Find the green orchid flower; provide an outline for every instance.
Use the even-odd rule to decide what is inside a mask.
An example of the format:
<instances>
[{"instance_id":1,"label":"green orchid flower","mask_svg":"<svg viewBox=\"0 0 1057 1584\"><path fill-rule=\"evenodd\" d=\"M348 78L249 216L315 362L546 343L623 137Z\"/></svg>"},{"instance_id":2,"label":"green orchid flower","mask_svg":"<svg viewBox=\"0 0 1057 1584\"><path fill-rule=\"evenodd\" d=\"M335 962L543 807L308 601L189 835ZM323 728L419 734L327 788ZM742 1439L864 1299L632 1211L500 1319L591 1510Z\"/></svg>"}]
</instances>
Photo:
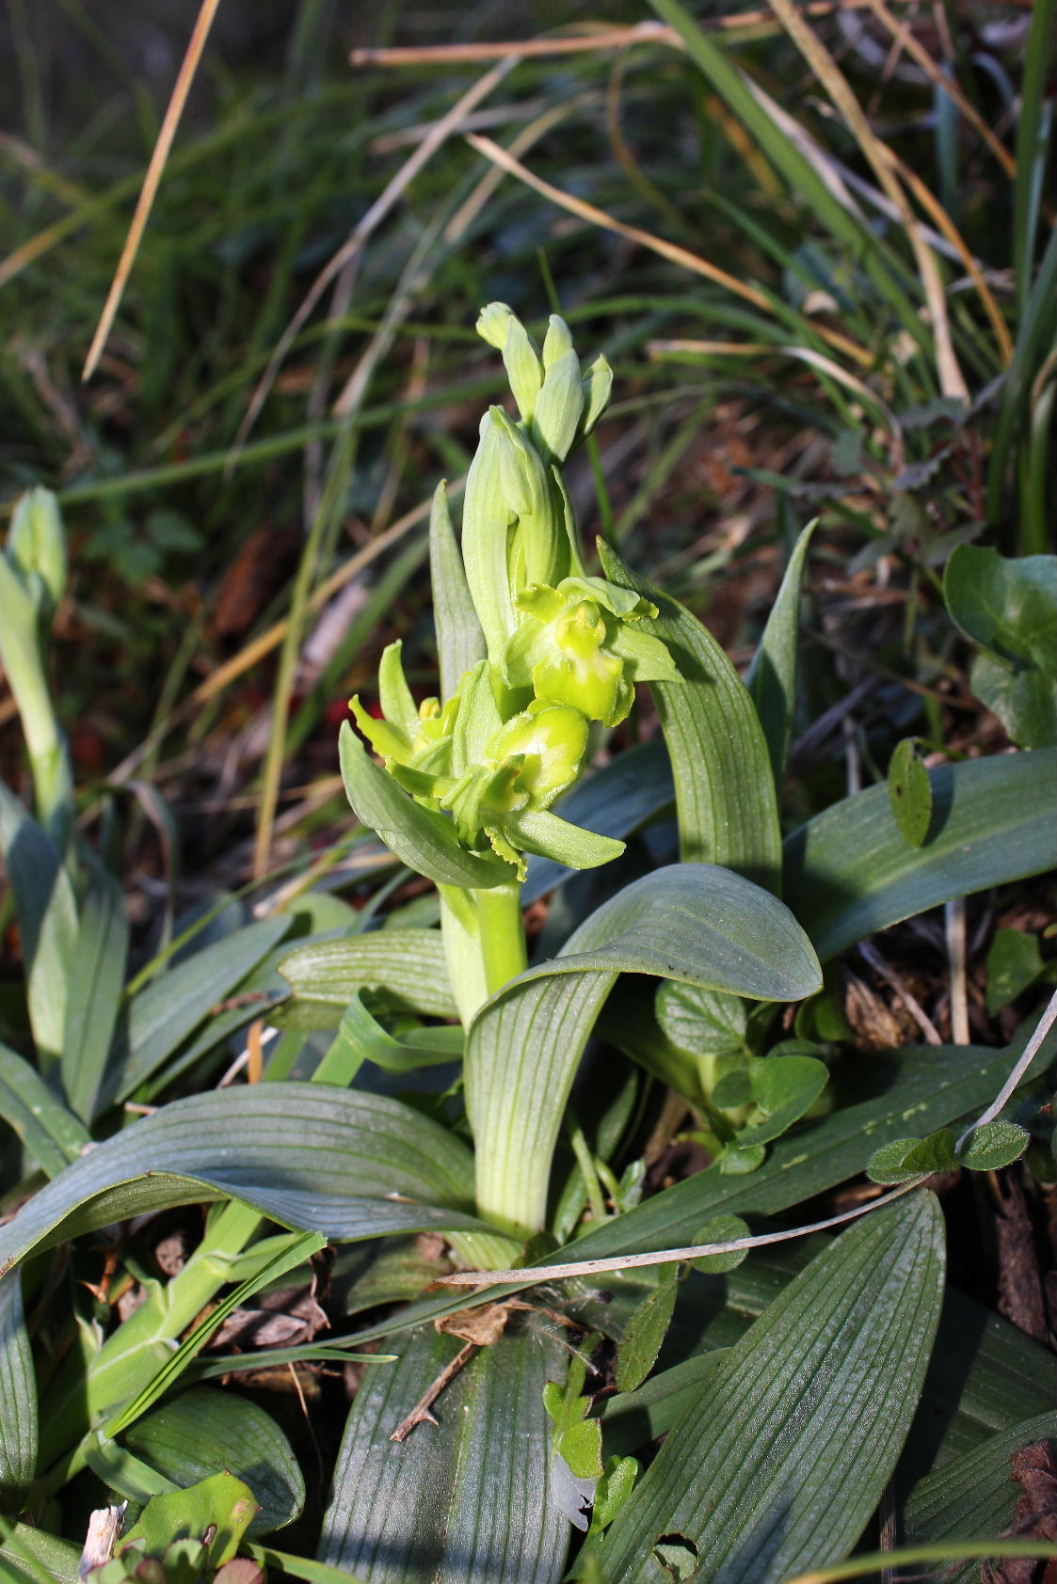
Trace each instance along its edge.
<instances>
[{"instance_id":1,"label":"green orchid flower","mask_svg":"<svg viewBox=\"0 0 1057 1584\"><path fill-rule=\"evenodd\" d=\"M512 689L531 686L537 700L565 705L612 728L626 718L632 706L637 681L678 679L678 671L664 642L637 625L659 615L653 603L602 578L573 576L562 580L556 587L539 584L524 589L516 598L520 624L508 642L504 657L504 678Z\"/></svg>"},{"instance_id":2,"label":"green orchid flower","mask_svg":"<svg viewBox=\"0 0 1057 1584\"><path fill-rule=\"evenodd\" d=\"M379 672L379 686L382 715L379 719L366 712L357 695L350 700L350 708L362 734L390 768L395 764L436 775L447 774L450 769L453 738L461 698L457 693L442 706L437 698L431 697L416 706L406 682L402 665L402 643L398 640L383 651Z\"/></svg>"}]
</instances>

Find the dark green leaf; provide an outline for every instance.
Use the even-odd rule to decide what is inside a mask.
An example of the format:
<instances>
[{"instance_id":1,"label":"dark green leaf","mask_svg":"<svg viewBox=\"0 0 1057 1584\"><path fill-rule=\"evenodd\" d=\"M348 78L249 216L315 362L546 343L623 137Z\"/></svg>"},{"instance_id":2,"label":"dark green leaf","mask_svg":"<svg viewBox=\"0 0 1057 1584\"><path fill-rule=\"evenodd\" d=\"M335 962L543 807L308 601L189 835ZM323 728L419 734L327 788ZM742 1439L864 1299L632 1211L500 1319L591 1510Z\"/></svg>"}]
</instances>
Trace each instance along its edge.
<instances>
[{"instance_id":1,"label":"dark green leaf","mask_svg":"<svg viewBox=\"0 0 1057 1584\"><path fill-rule=\"evenodd\" d=\"M245 927L184 960L149 983L130 1001L125 1039L116 1043L103 1084L103 1101L121 1101L155 1073L185 1039L287 933L293 920L289 915L277 915Z\"/></svg>"},{"instance_id":2,"label":"dark green leaf","mask_svg":"<svg viewBox=\"0 0 1057 1584\"><path fill-rule=\"evenodd\" d=\"M1057 868L1057 754L1047 748L939 767L929 773L933 791L933 815L930 838L922 849L909 849L894 820L886 787L877 786L836 803L786 839L785 897L825 962L870 934L953 898Z\"/></svg>"},{"instance_id":3,"label":"dark green leaf","mask_svg":"<svg viewBox=\"0 0 1057 1584\"><path fill-rule=\"evenodd\" d=\"M345 1010L356 993L365 989L384 991L387 1000L397 1008L425 1015L453 1018L457 1013L449 982L442 938L438 930L393 928L297 948L280 962L280 971L292 988L294 1000L279 1018L283 1026L305 1029L337 1027Z\"/></svg>"},{"instance_id":4,"label":"dark green leaf","mask_svg":"<svg viewBox=\"0 0 1057 1584\"><path fill-rule=\"evenodd\" d=\"M54 1177L81 1154L91 1138L82 1122L60 1101L32 1066L22 1057L0 1043L0 1116L16 1132L30 1154L49 1177Z\"/></svg>"},{"instance_id":5,"label":"dark green leaf","mask_svg":"<svg viewBox=\"0 0 1057 1584\"><path fill-rule=\"evenodd\" d=\"M807 554L816 523L812 522L800 533L790 558L760 641L745 680L754 701L767 744L775 786L780 790L784 783L796 702L801 597Z\"/></svg>"},{"instance_id":6,"label":"dark green leaf","mask_svg":"<svg viewBox=\"0 0 1057 1584\"><path fill-rule=\"evenodd\" d=\"M1053 1409L1008 1427L917 1482L903 1510L907 1542L952 1539L990 1538L1006 1532L1013 1522L1020 1486L1013 1482L1012 1457L1025 1446L1041 1441L1054 1445L1054 1416Z\"/></svg>"},{"instance_id":7,"label":"dark green leaf","mask_svg":"<svg viewBox=\"0 0 1057 1584\"><path fill-rule=\"evenodd\" d=\"M663 1271L658 1286L649 1294L631 1316L618 1351L616 1367L616 1385L620 1392L633 1392L652 1371L666 1336L678 1293L678 1268L674 1266Z\"/></svg>"},{"instance_id":8,"label":"dark green leaf","mask_svg":"<svg viewBox=\"0 0 1057 1584\"><path fill-rule=\"evenodd\" d=\"M194 1484L223 1467L245 1482L252 1491L260 1510L249 1526L250 1535L265 1535L291 1522L299 1515L305 1500L304 1478L285 1433L264 1410L248 1399L207 1387L196 1387L147 1414L126 1432L124 1440L129 1449L181 1488Z\"/></svg>"},{"instance_id":9,"label":"dark green leaf","mask_svg":"<svg viewBox=\"0 0 1057 1584\"><path fill-rule=\"evenodd\" d=\"M339 735L339 755L341 770L349 802L362 823L375 832L401 862L439 884L482 889L508 883L513 877L513 867L493 857L476 856L461 846L453 821L415 802L386 772L375 765L348 722L343 722Z\"/></svg>"},{"instance_id":10,"label":"dark green leaf","mask_svg":"<svg viewBox=\"0 0 1057 1584\"><path fill-rule=\"evenodd\" d=\"M0 1420L0 1503L6 1511L19 1510L20 1500L35 1476L38 1441L38 1416L36 1381L31 1350L23 1313L20 1272L13 1272L0 1279L0 1401L4 1405Z\"/></svg>"},{"instance_id":11,"label":"dark green leaf","mask_svg":"<svg viewBox=\"0 0 1057 1584\"><path fill-rule=\"evenodd\" d=\"M1014 929L998 929L987 957L987 981L986 1004L989 1015L994 1016L1012 1002L1040 976L1045 966L1036 936Z\"/></svg>"},{"instance_id":12,"label":"dark green leaf","mask_svg":"<svg viewBox=\"0 0 1057 1584\"><path fill-rule=\"evenodd\" d=\"M472 1207L472 1163L468 1150L445 1129L395 1100L318 1085L287 1082L213 1092L171 1103L82 1156L24 1206L13 1220L0 1228L0 1273L33 1250L148 1210L224 1197L241 1199L283 1225L323 1231L330 1238L349 1241L403 1231L479 1226L462 1211Z\"/></svg>"},{"instance_id":13,"label":"dark green leaf","mask_svg":"<svg viewBox=\"0 0 1057 1584\"><path fill-rule=\"evenodd\" d=\"M82 902L77 938L70 964L61 1070L64 1087L71 1109L89 1125L96 1114L98 1095L121 1004L128 948L129 927L122 889L113 876L100 867L93 867L86 896Z\"/></svg>"},{"instance_id":14,"label":"dark green leaf","mask_svg":"<svg viewBox=\"0 0 1057 1584\"><path fill-rule=\"evenodd\" d=\"M927 770L916 753L914 740L907 738L898 744L891 757L888 773L888 789L893 815L903 837L911 847L921 847L927 838L932 816L932 787Z\"/></svg>"},{"instance_id":15,"label":"dark green leaf","mask_svg":"<svg viewBox=\"0 0 1057 1584\"><path fill-rule=\"evenodd\" d=\"M679 1535L694 1548L699 1578L767 1584L846 1557L876 1507L910 1424L922 1385L940 1309L943 1277L942 1218L933 1198L923 1194L906 1204L867 1217L837 1239L794 1280L729 1352L677 1424L615 1523L602 1550L603 1578L627 1584L657 1578L650 1552L665 1536Z\"/></svg>"},{"instance_id":16,"label":"dark green leaf","mask_svg":"<svg viewBox=\"0 0 1057 1584\"><path fill-rule=\"evenodd\" d=\"M995 1120L976 1128L959 1154L960 1164L972 1170L987 1171L998 1170L1010 1164L1021 1157L1030 1141L1030 1136L1026 1130L1012 1123L1001 1120Z\"/></svg>"},{"instance_id":17,"label":"dark green leaf","mask_svg":"<svg viewBox=\"0 0 1057 1584\"><path fill-rule=\"evenodd\" d=\"M683 861L720 864L777 893L781 887L781 839L775 787L768 745L751 695L717 641L691 613L667 596L632 577L613 552L603 546L599 549L608 578L652 600L661 615L648 624L650 632L665 642L677 665L681 682L650 682L665 736L673 773Z\"/></svg>"},{"instance_id":18,"label":"dark green leaf","mask_svg":"<svg viewBox=\"0 0 1057 1584\"><path fill-rule=\"evenodd\" d=\"M493 1584L556 1584L562 1573L569 1528L549 1495L552 1455L542 1395L545 1381L561 1377L563 1355L543 1334L505 1335L497 1345L481 1349L457 1375L434 1406L437 1426L421 1425L398 1445L389 1439L424 1392L460 1349L458 1340L429 1330L409 1336L400 1364L371 1373L357 1391L337 1464L318 1554L321 1561L377 1584L451 1584L473 1578Z\"/></svg>"}]
</instances>

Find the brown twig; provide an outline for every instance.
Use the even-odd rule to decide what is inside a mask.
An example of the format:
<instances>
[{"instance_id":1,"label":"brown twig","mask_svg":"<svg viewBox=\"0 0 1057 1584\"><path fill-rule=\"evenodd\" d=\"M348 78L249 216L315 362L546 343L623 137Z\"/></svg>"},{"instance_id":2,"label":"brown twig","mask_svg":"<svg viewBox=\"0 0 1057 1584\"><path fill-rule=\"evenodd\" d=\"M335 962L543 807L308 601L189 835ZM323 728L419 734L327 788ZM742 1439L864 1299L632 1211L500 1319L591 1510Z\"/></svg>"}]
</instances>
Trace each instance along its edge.
<instances>
[{"instance_id":1,"label":"brown twig","mask_svg":"<svg viewBox=\"0 0 1057 1584\"><path fill-rule=\"evenodd\" d=\"M478 1344L468 1341L436 1378L411 1411L391 1435L390 1441L401 1443L406 1440L419 1424L428 1423L436 1425L437 1421L430 1411L433 1404L469 1361L477 1350Z\"/></svg>"}]
</instances>

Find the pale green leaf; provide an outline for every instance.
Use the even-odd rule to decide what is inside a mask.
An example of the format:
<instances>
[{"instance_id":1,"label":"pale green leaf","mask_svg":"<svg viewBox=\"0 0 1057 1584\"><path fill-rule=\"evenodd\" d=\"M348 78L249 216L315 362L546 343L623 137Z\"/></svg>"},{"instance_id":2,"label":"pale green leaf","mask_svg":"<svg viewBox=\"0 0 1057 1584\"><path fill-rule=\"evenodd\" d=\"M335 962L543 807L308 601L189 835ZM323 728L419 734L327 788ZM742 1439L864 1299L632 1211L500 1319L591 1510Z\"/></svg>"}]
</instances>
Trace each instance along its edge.
<instances>
[{"instance_id":1,"label":"pale green leaf","mask_svg":"<svg viewBox=\"0 0 1057 1584\"><path fill-rule=\"evenodd\" d=\"M122 889L113 876L100 867L92 866L87 893L82 902L76 942L70 964L61 1068L63 1083L71 1109L88 1124L96 1115L99 1091L121 1005L129 941L129 925Z\"/></svg>"},{"instance_id":2,"label":"pale green leaf","mask_svg":"<svg viewBox=\"0 0 1057 1584\"><path fill-rule=\"evenodd\" d=\"M280 962L280 972L292 987L293 999L279 1019L284 1026L308 1029L337 1027L344 1011L359 990L381 991L395 1008L438 1017L455 1017L457 1013L449 982L442 938L438 930L394 928L298 947Z\"/></svg>"},{"instance_id":3,"label":"pale green leaf","mask_svg":"<svg viewBox=\"0 0 1057 1584\"><path fill-rule=\"evenodd\" d=\"M329 1238L350 1241L404 1231L478 1226L466 1213L472 1206L472 1162L467 1148L445 1129L396 1100L319 1085L288 1082L217 1091L174 1102L94 1148L33 1197L0 1231L0 1273L31 1252L118 1220L162 1207L226 1197L241 1199L283 1225L324 1231Z\"/></svg>"},{"instance_id":4,"label":"pale green leaf","mask_svg":"<svg viewBox=\"0 0 1057 1584\"><path fill-rule=\"evenodd\" d=\"M927 838L932 816L932 786L925 766L917 756L914 740L908 738L900 741L893 752L889 765L887 782L892 812L901 833L910 846L920 848Z\"/></svg>"},{"instance_id":5,"label":"pale green leaf","mask_svg":"<svg viewBox=\"0 0 1057 1584\"><path fill-rule=\"evenodd\" d=\"M29 1016L41 1066L58 1061L62 1051L68 983L68 967L76 952L78 917L73 885L53 841L0 781L0 846L16 905L23 961L26 969Z\"/></svg>"},{"instance_id":6,"label":"pale green leaf","mask_svg":"<svg viewBox=\"0 0 1057 1584\"><path fill-rule=\"evenodd\" d=\"M534 1230L544 1224L551 1160L566 1101L588 1036L619 972L635 972L676 979L763 1000L795 1000L813 992L821 981L816 959L800 928L784 906L763 889L717 865L683 864L661 869L627 887L599 909L568 939L559 957L520 976L483 1006L470 1028L465 1066L466 1103L476 1142L478 1203L486 1213Z\"/></svg>"},{"instance_id":7,"label":"pale green leaf","mask_svg":"<svg viewBox=\"0 0 1057 1584\"><path fill-rule=\"evenodd\" d=\"M659 618L642 625L665 642L679 670L680 682L651 682L672 766L683 861L720 864L777 893L781 888L781 837L774 778L768 746L752 697L723 650L704 626L688 611L666 595L633 577L608 547L599 546L604 568L609 579L651 600L659 608Z\"/></svg>"},{"instance_id":8,"label":"pale green leaf","mask_svg":"<svg viewBox=\"0 0 1057 1584\"><path fill-rule=\"evenodd\" d=\"M944 1268L942 1217L932 1196L918 1195L913 1201L865 1218L839 1237L798 1276L728 1353L675 1427L616 1521L602 1550L602 1578L628 1584L657 1579L653 1550L666 1535L687 1540L696 1557L695 1576L729 1584L768 1584L844 1558L855 1544L881 1497L916 1408L940 1311Z\"/></svg>"},{"instance_id":9,"label":"pale green leaf","mask_svg":"<svg viewBox=\"0 0 1057 1584\"><path fill-rule=\"evenodd\" d=\"M544 1382L564 1374L562 1350L543 1333L507 1334L494 1346L482 1348L459 1372L433 1408L438 1425L420 1425L400 1444L389 1439L430 1383L460 1350L460 1340L430 1330L410 1335L397 1365L370 1373L356 1394L336 1467L318 1555L321 1561L377 1584L463 1584L470 1578L491 1584L556 1584L562 1575L569 1528L550 1496L551 1450L543 1398Z\"/></svg>"}]
</instances>

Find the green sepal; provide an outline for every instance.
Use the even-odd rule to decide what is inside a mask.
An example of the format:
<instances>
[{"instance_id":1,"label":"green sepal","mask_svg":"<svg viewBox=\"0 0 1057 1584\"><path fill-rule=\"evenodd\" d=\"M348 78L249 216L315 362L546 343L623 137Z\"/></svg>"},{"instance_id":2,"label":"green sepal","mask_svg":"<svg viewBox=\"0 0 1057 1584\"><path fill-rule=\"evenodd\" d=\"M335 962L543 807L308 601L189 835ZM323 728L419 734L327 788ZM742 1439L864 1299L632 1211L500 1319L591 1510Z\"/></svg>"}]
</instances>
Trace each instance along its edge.
<instances>
[{"instance_id":1,"label":"green sepal","mask_svg":"<svg viewBox=\"0 0 1057 1584\"><path fill-rule=\"evenodd\" d=\"M501 353L511 389L517 403L522 420L527 424L531 423L543 380L543 372L533 343L524 327L506 304L494 302L482 309L476 324L478 334Z\"/></svg>"},{"instance_id":2,"label":"green sepal","mask_svg":"<svg viewBox=\"0 0 1057 1584\"><path fill-rule=\"evenodd\" d=\"M350 701L349 707L360 731L377 753L385 759L405 763L410 756L411 742L402 731L387 720L373 717L362 706L359 696L355 695Z\"/></svg>"},{"instance_id":3,"label":"green sepal","mask_svg":"<svg viewBox=\"0 0 1057 1584\"><path fill-rule=\"evenodd\" d=\"M547 369L529 429L530 435L544 456L559 462L564 462L577 436L583 409L584 395L578 358L571 347Z\"/></svg>"},{"instance_id":4,"label":"green sepal","mask_svg":"<svg viewBox=\"0 0 1057 1584\"><path fill-rule=\"evenodd\" d=\"M380 661L378 675L380 703L386 721L399 729L412 742L417 733L420 725L420 716L407 683L402 663L402 640L397 640L384 648Z\"/></svg>"},{"instance_id":5,"label":"green sepal","mask_svg":"<svg viewBox=\"0 0 1057 1584\"><path fill-rule=\"evenodd\" d=\"M513 879L509 864L467 852L460 843L453 823L444 816L422 807L406 794L391 776L374 764L346 721L339 732L339 758L344 785L350 804L360 820L380 837L399 860L434 882L485 890Z\"/></svg>"}]
</instances>

